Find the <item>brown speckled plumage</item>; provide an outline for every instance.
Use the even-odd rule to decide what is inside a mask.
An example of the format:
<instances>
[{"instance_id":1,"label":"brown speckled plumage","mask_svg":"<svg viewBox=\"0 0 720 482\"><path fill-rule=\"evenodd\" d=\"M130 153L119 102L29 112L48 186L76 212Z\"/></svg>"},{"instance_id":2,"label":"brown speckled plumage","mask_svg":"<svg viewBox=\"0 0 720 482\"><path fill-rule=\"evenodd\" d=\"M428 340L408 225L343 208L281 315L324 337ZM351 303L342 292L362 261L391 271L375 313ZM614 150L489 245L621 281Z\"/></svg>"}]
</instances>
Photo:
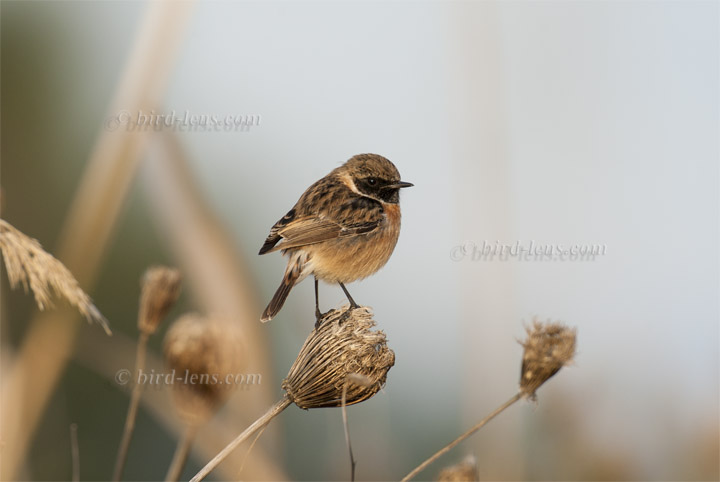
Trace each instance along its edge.
<instances>
[{"instance_id":1,"label":"brown speckled plumage","mask_svg":"<svg viewBox=\"0 0 720 482\"><path fill-rule=\"evenodd\" d=\"M399 189L413 184L401 182L399 172L390 161L376 154L361 154L355 156L309 187L290 211L273 226L259 254L281 250L289 259L283 282L263 314L262 321L268 321L279 311L292 287L311 273L317 279L332 283L348 283L369 276L385 265L392 253L398 239L401 221L399 202Z\"/></svg>"}]
</instances>

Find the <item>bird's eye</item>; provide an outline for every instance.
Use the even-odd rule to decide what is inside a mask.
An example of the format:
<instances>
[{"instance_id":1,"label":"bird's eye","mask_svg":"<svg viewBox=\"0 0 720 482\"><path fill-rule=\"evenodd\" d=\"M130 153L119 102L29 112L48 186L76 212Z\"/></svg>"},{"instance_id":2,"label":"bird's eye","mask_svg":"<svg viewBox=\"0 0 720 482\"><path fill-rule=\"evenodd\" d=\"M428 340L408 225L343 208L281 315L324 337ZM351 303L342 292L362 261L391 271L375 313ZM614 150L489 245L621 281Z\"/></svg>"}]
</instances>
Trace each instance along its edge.
<instances>
[{"instance_id":1,"label":"bird's eye","mask_svg":"<svg viewBox=\"0 0 720 482\"><path fill-rule=\"evenodd\" d=\"M373 177L369 178L368 177L367 181L369 185L374 186L377 184L377 179Z\"/></svg>"}]
</instances>

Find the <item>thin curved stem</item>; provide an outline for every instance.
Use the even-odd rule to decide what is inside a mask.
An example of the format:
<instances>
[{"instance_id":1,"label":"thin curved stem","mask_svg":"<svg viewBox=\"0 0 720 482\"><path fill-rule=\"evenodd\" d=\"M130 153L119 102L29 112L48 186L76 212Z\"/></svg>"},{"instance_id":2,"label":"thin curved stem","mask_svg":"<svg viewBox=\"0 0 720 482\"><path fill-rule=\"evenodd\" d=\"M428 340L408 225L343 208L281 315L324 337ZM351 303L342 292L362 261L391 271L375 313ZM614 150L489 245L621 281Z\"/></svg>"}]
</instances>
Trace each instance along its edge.
<instances>
[{"instance_id":1,"label":"thin curved stem","mask_svg":"<svg viewBox=\"0 0 720 482\"><path fill-rule=\"evenodd\" d=\"M178 442L174 456L166 476L166 482L174 482L179 480L190 452L190 449L194 440L198 429L197 425L193 424L187 426L181 438Z\"/></svg>"},{"instance_id":2,"label":"thin curved stem","mask_svg":"<svg viewBox=\"0 0 720 482\"><path fill-rule=\"evenodd\" d=\"M116 463L113 475L113 481L117 482L121 480L134 430L136 418L143 386L134 379L131 378L131 383L134 383L125 423L123 435L117 456ZM136 357L136 362L134 374L139 374L145 367L145 362L147 350L147 343L150 335L141 331L138 341Z\"/></svg>"},{"instance_id":3,"label":"thin curved stem","mask_svg":"<svg viewBox=\"0 0 720 482\"><path fill-rule=\"evenodd\" d=\"M263 415L254 422L244 431L224 448L193 477L190 482L197 482L201 481L213 470L233 451L241 444L257 431L265 426L276 416L280 413L292 403L289 397L286 395L274 405Z\"/></svg>"},{"instance_id":4,"label":"thin curved stem","mask_svg":"<svg viewBox=\"0 0 720 482\"><path fill-rule=\"evenodd\" d=\"M349 453L351 465L351 482L355 482L355 472L356 462L354 458L352 448L348 422L346 401L347 395L347 387L348 383L347 380L343 388L342 399L342 415L346 441Z\"/></svg>"},{"instance_id":5,"label":"thin curved stem","mask_svg":"<svg viewBox=\"0 0 720 482\"><path fill-rule=\"evenodd\" d=\"M404 477L400 482L408 481L417 475L426 468L433 462L446 453L461 442L470 436L481 428L496 416L522 398L523 392L519 392L496 409L474 426L430 457Z\"/></svg>"},{"instance_id":6,"label":"thin curved stem","mask_svg":"<svg viewBox=\"0 0 720 482\"><path fill-rule=\"evenodd\" d=\"M70 426L71 454L72 460L72 482L79 482L80 478L80 459L78 437L78 427L77 423L72 423Z\"/></svg>"}]
</instances>

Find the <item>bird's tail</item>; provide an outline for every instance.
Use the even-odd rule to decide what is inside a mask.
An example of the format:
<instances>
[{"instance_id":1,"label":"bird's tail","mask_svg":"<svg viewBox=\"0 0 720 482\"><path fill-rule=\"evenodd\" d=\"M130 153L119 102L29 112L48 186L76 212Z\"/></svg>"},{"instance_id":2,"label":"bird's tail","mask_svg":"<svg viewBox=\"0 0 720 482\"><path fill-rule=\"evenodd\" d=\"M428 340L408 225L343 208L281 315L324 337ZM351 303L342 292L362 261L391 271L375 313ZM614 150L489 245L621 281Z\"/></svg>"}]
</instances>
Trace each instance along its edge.
<instances>
[{"instance_id":1,"label":"bird's tail","mask_svg":"<svg viewBox=\"0 0 720 482\"><path fill-rule=\"evenodd\" d=\"M265 322L269 321L276 316L283 306L293 286L304 278L303 267L306 261L305 256L301 255L290 259L285 274L281 283L270 302L262 314L261 321Z\"/></svg>"}]
</instances>

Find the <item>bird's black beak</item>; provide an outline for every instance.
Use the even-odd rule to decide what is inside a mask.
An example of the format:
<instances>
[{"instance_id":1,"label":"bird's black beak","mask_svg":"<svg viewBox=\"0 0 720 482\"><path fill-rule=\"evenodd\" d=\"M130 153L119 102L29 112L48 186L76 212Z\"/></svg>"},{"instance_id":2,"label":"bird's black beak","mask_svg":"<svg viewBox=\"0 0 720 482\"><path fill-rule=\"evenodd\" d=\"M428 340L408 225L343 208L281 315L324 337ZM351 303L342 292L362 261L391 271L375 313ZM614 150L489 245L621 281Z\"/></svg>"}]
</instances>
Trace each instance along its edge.
<instances>
[{"instance_id":1,"label":"bird's black beak","mask_svg":"<svg viewBox=\"0 0 720 482\"><path fill-rule=\"evenodd\" d=\"M412 183L399 181L399 182L385 186L385 188L390 189L397 189L411 187L415 186Z\"/></svg>"}]
</instances>

